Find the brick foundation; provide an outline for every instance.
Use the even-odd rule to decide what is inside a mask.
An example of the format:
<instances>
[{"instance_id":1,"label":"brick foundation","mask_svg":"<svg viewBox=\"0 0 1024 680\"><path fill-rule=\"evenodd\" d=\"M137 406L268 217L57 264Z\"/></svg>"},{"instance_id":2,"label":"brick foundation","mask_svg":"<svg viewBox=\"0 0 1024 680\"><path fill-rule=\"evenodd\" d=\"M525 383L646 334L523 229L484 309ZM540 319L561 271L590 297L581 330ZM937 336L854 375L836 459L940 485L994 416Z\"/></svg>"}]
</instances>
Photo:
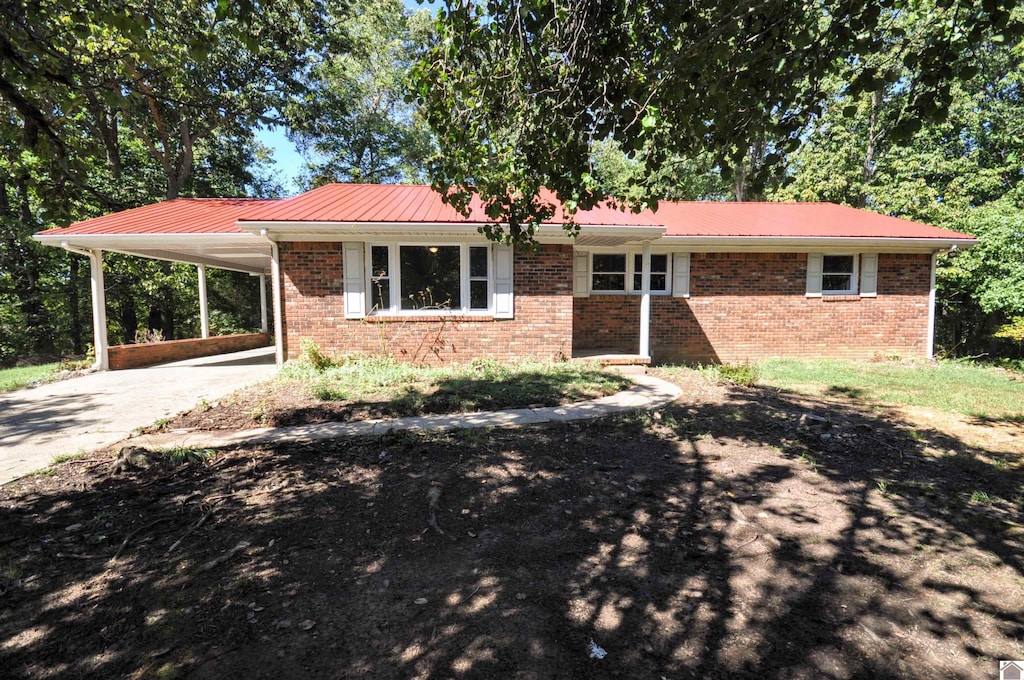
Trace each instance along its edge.
<instances>
[{"instance_id":1,"label":"brick foundation","mask_svg":"<svg viewBox=\"0 0 1024 680\"><path fill-rule=\"evenodd\" d=\"M876 297L840 296L805 297L807 254L800 253L695 253L691 255L690 299L652 296L651 351L654 362L688 363L733 362L774 357L871 359L880 356L924 356L927 350L930 256L926 254L880 254ZM639 296L595 296L573 299L573 349L614 349L635 354L639 345Z\"/></svg>"},{"instance_id":2,"label":"brick foundation","mask_svg":"<svg viewBox=\"0 0 1024 680\"><path fill-rule=\"evenodd\" d=\"M571 290L572 250L570 246L544 246L538 255L516 254L514 267L515 319L470 316L386 317L371 316L361 320L349 320L344 318L342 243L283 242L278 245L282 276L283 318L286 357L295 358L301 350L301 339L311 339L325 354L337 356L348 353L388 354L412 362L425 364L462 363L480 357L506 361L518 358L550 359L571 354L573 313Z\"/></svg>"},{"instance_id":3,"label":"brick foundation","mask_svg":"<svg viewBox=\"0 0 1024 680\"><path fill-rule=\"evenodd\" d=\"M254 333L211 337L204 339L200 338L114 346L108 347L108 365L110 370L120 370L238 351L270 346L270 335L261 333Z\"/></svg>"}]
</instances>

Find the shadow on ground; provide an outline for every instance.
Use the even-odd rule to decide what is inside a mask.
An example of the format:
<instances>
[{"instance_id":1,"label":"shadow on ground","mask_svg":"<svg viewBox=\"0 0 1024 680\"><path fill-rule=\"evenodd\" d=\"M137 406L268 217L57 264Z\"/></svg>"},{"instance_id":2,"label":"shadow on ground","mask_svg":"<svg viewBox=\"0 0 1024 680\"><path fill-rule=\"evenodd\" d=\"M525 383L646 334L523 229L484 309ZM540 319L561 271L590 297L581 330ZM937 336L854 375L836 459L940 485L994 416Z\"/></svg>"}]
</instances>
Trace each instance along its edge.
<instances>
[{"instance_id":1,"label":"shadow on ground","mask_svg":"<svg viewBox=\"0 0 1024 680\"><path fill-rule=\"evenodd\" d=\"M423 678L996 677L996 659L1024 657L1024 537L1018 513L1024 475L1018 461L903 422L893 413L830 405L827 412L795 394L736 388L722 400L576 424L434 435L397 434L355 441L221 451L210 463L121 477L104 474L105 465L79 461L2 491L0 649L9 677L326 677ZM591 641L608 652L602 660L588 655Z\"/></svg>"}]
</instances>

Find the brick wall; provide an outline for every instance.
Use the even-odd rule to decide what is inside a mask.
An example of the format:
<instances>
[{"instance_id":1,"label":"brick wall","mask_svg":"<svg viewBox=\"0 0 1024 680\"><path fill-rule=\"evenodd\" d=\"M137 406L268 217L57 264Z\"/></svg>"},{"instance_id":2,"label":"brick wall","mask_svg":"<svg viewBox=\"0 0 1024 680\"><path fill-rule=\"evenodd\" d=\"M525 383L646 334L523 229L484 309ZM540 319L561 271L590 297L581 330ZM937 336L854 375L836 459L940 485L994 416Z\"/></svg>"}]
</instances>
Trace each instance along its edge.
<instances>
[{"instance_id":1,"label":"brick wall","mask_svg":"<svg viewBox=\"0 0 1024 680\"><path fill-rule=\"evenodd\" d=\"M691 255L690 299L652 296L651 335L652 359L657 362L733 362L773 357L835 357L869 359L881 355L924 356L927 350L928 304L930 281L930 255L880 254L877 297L839 296L805 297L807 254L792 253L695 253ZM640 296L595 296L574 299L573 349L615 349L626 352L638 352Z\"/></svg>"},{"instance_id":2,"label":"brick wall","mask_svg":"<svg viewBox=\"0 0 1024 680\"><path fill-rule=\"evenodd\" d=\"M265 347L270 344L270 335L261 333L253 333L211 337L205 339L199 338L113 346L108 347L108 364L110 370L121 370L225 353Z\"/></svg>"},{"instance_id":3,"label":"brick wall","mask_svg":"<svg viewBox=\"0 0 1024 680\"><path fill-rule=\"evenodd\" d=\"M300 351L300 340L309 338L328 355L351 353L389 354L416 363L433 364L467 362L478 356L506 360L522 357L550 359L571 353L573 312L571 292L572 250L570 246L544 246L538 255L516 254L514 267L515 319L499 319L466 316L456 317L385 317L371 316L361 320L349 320L344 318L342 243L284 242L278 244L282 276L283 318L286 357L295 358Z\"/></svg>"}]
</instances>

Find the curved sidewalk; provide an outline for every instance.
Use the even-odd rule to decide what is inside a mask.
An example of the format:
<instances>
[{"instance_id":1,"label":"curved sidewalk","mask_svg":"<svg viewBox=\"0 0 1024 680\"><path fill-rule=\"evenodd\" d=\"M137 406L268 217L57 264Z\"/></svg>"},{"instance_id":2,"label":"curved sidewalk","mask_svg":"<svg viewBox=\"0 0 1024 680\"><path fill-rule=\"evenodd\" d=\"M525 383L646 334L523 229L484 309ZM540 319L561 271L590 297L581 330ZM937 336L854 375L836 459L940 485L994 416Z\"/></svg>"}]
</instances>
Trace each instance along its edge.
<instances>
[{"instance_id":1,"label":"curved sidewalk","mask_svg":"<svg viewBox=\"0 0 1024 680\"><path fill-rule=\"evenodd\" d=\"M639 409L653 409L665 406L681 396L682 390L672 383L647 375L632 375L635 384L628 389L599 399L560 406L531 409L520 409L460 414L445 414L347 422L336 422L273 428L263 428L235 431L209 431L173 432L133 437L124 443L145 448L216 448L241 444L313 442L355 436L378 435L393 431L443 431L492 427L507 427L579 420Z\"/></svg>"}]
</instances>

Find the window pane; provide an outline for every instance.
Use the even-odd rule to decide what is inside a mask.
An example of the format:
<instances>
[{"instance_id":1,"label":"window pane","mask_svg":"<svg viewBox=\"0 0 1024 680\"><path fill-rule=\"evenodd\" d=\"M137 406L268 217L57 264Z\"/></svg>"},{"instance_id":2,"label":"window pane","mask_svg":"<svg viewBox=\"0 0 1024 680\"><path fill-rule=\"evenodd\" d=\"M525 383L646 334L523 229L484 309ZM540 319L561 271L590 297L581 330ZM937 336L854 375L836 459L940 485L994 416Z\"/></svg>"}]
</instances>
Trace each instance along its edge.
<instances>
[{"instance_id":1,"label":"window pane","mask_svg":"<svg viewBox=\"0 0 1024 680\"><path fill-rule=\"evenodd\" d=\"M652 273L650 285L652 291L663 291L667 290L667 276L664 274L656 274Z\"/></svg>"},{"instance_id":2,"label":"window pane","mask_svg":"<svg viewBox=\"0 0 1024 680\"><path fill-rule=\"evenodd\" d=\"M489 308L488 291L488 282L485 280L472 280L470 283L470 308L474 310L484 310Z\"/></svg>"},{"instance_id":3,"label":"window pane","mask_svg":"<svg viewBox=\"0 0 1024 680\"><path fill-rule=\"evenodd\" d=\"M470 247L470 277L477 277L486 278L488 274L487 269L487 247Z\"/></svg>"},{"instance_id":4,"label":"window pane","mask_svg":"<svg viewBox=\"0 0 1024 680\"><path fill-rule=\"evenodd\" d=\"M625 291L625 274L594 274L592 281L592 289L596 291Z\"/></svg>"},{"instance_id":5,"label":"window pane","mask_svg":"<svg viewBox=\"0 0 1024 680\"><path fill-rule=\"evenodd\" d=\"M651 265L651 274L660 272L663 273L667 273L667 255L663 254L652 254L650 259ZM637 253L634 257L634 272L638 274L642 274L642 255Z\"/></svg>"},{"instance_id":6,"label":"window pane","mask_svg":"<svg viewBox=\"0 0 1024 680\"><path fill-rule=\"evenodd\" d=\"M371 246L371 264L372 276L377 277L388 276L388 270L389 266L388 257L389 248L386 246Z\"/></svg>"},{"instance_id":7,"label":"window pane","mask_svg":"<svg viewBox=\"0 0 1024 680\"><path fill-rule=\"evenodd\" d=\"M429 309L461 308L460 266L460 248L456 246L400 246L401 288L401 308L405 310Z\"/></svg>"},{"instance_id":8,"label":"window pane","mask_svg":"<svg viewBox=\"0 0 1024 680\"><path fill-rule=\"evenodd\" d=\"M623 254L593 254L593 270L595 274L605 272L624 273L626 270L626 256Z\"/></svg>"},{"instance_id":9,"label":"window pane","mask_svg":"<svg viewBox=\"0 0 1024 680\"><path fill-rule=\"evenodd\" d=\"M852 276L848 274L825 274L822 278L822 290L827 291L846 291L852 289L851 282Z\"/></svg>"},{"instance_id":10,"label":"window pane","mask_svg":"<svg viewBox=\"0 0 1024 680\"><path fill-rule=\"evenodd\" d=\"M386 279L378 279L371 282L371 308L374 310L384 310L389 309L391 305L390 298L390 282Z\"/></svg>"},{"instance_id":11,"label":"window pane","mask_svg":"<svg viewBox=\"0 0 1024 680\"><path fill-rule=\"evenodd\" d=\"M823 257L823 272L826 274L853 274L853 268L854 256L850 255L849 256L827 255Z\"/></svg>"}]
</instances>

